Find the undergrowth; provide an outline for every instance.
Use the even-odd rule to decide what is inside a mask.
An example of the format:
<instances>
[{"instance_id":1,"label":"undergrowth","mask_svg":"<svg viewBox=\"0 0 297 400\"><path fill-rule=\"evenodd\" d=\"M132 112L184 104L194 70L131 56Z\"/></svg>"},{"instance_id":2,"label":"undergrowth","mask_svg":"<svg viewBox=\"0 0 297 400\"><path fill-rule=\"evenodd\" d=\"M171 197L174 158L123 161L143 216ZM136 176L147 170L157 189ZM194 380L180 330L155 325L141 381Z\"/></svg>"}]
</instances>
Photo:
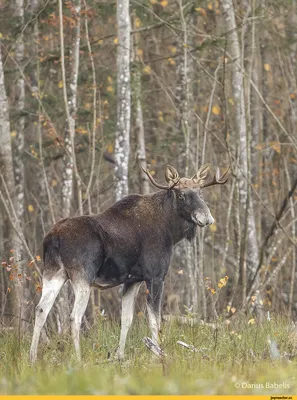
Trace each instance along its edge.
<instances>
[{"instance_id":1,"label":"undergrowth","mask_svg":"<svg viewBox=\"0 0 297 400\"><path fill-rule=\"evenodd\" d=\"M0 332L0 394L248 394L255 393L264 395L297 392L297 384L296 380L297 332L295 326L283 318L275 318L262 324L246 319L227 324L218 322L216 326L198 324L191 326L186 324L180 325L176 322L167 322L162 325L162 348L167 355L161 361L145 347L142 339L149 334L145 318L137 318L128 337L126 348L126 359L122 362L114 361L114 354L118 344L120 328L118 323L103 319L99 321L89 330L81 334L82 356L82 363L77 363L70 335L60 336L51 331L51 343L39 343L38 361L34 367L29 365L28 358L31 336L27 334L19 339L15 333L4 331ZM178 339L195 347L197 351L192 351L177 344Z\"/></svg>"}]
</instances>

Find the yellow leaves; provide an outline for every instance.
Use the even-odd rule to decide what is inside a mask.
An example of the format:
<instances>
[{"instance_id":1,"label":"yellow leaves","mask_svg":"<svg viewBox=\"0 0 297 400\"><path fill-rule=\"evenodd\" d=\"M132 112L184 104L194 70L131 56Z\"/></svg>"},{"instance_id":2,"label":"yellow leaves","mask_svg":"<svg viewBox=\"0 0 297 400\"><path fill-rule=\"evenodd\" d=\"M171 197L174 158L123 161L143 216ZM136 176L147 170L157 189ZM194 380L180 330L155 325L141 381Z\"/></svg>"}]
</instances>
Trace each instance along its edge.
<instances>
[{"instance_id":1,"label":"yellow leaves","mask_svg":"<svg viewBox=\"0 0 297 400\"><path fill-rule=\"evenodd\" d=\"M115 37L113 41L115 45L118 45L119 42L118 37Z\"/></svg>"},{"instance_id":2,"label":"yellow leaves","mask_svg":"<svg viewBox=\"0 0 297 400\"><path fill-rule=\"evenodd\" d=\"M159 121L164 122L163 112L162 111L158 111L158 117Z\"/></svg>"},{"instance_id":3,"label":"yellow leaves","mask_svg":"<svg viewBox=\"0 0 297 400\"><path fill-rule=\"evenodd\" d=\"M143 56L143 50L139 48L138 48L136 52L136 55L142 58Z\"/></svg>"},{"instance_id":4,"label":"yellow leaves","mask_svg":"<svg viewBox=\"0 0 297 400\"><path fill-rule=\"evenodd\" d=\"M196 11L200 13L203 17L206 17L207 15L207 13L205 9L200 7L194 9L196 10Z\"/></svg>"},{"instance_id":5,"label":"yellow leaves","mask_svg":"<svg viewBox=\"0 0 297 400\"><path fill-rule=\"evenodd\" d=\"M114 90L113 86L109 85L109 87L108 85L106 89L108 93L113 93L114 91Z\"/></svg>"},{"instance_id":6,"label":"yellow leaves","mask_svg":"<svg viewBox=\"0 0 297 400\"><path fill-rule=\"evenodd\" d=\"M174 46L170 46L170 48L169 49L172 54L176 54L177 50L178 49Z\"/></svg>"},{"instance_id":7,"label":"yellow leaves","mask_svg":"<svg viewBox=\"0 0 297 400\"><path fill-rule=\"evenodd\" d=\"M12 138L15 138L17 134L18 133L14 130L15 131L12 131L10 135L11 135Z\"/></svg>"},{"instance_id":8,"label":"yellow leaves","mask_svg":"<svg viewBox=\"0 0 297 400\"><path fill-rule=\"evenodd\" d=\"M32 204L29 204L27 208L30 213L34 212L34 208Z\"/></svg>"},{"instance_id":9,"label":"yellow leaves","mask_svg":"<svg viewBox=\"0 0 297 400\"><path fill-rule=\"evenodd\" d=\"M161 0L160 3L160 4L163 8L167 7L168 3L168 0Z\"/></svg>"},{"instance_id":10,"label":"yellow leaves","mask_svg":"<svg viewBox=\"0 0 297 400\"><path fill-rule=\"evenodd\" d=\"M58 184L56 183L58 183L56 179L52 179L51 182L51 186L54 187Z\"/></svg>"},{"instance_id":11,"label":"yellow leaves","mask_svg":"<svg viewBox=\"0 0 297 400\"><path fill-rule=\"evenodd\" d=\"M153 5L157 3L159 1L155 0L150 0L150 3Z\"/></svg>"},{"instance_id":12,"label":"yellow leaves","mask_svg":"<svg viewBox=\"0 0 297 400\"><path fill-rule=\"evenodd\" d=\"M219 115L221 114L221 110L219 106L218 105L214 105L212 108L212 112L213 114L218 116Z\"/></svg>"},{"instance_id":13,"label":"yellow leaves","mask_svg":"<svg viewBox=\"0 0 297 400\"><path fill-rule=\"evenodd\" d=\"M140 28L142 24L141 20L139 20L141 19L137 17L137 19L136 17L134 23L136 28Z\"/></svg>"},{"instance_id":14,"label":"yellow leaves","mask_svg":"<svg viewBox=\"0 0 297 400\"><path fill-rule=\"evenodd\" d=\"M84 109L89 110L91 110L93 106L93 104L88 102L84 104Z\"/></svg>"},{"instance_id":15,"label":"yellow leaves","mask_svg":"<svg viewBox=\"0 0 297 400\"><path fill-rule=\"evenodd\" d=\"M107 81L110 85L113 81L113 80L111 76L109 76L107 77Z\"/></svg>"},{"instance_id":16,"label":"yellow leaves","mask_svg":"<svg viewBox=\"0 0 297 400\"><path fill-rule=\"evenodd\" d=\"M168 63L171 65L175 65L176 63L174 59L170 57L169 59L168 57Z\"/></svg>"},{"instance_id":17,"label":"yellow leaves","mask_svg":"<svg viewBox=\"0 0 297 400\"><path fill-rule=\"evenodd\" d=\"M103 44L103 40L101 39L99 40L98 41L97 43L100 45Z\"/></svg>"},{"instance_id":18,"label":"yellow leaves","mask_svg":"<svg viewBox=\"0 0 297 400\"><path fill-rule=\"evenodd\" d=\"M80 134L87 134L88 132L83 126L79 126L75 131Z\"/></svg>"},{"instance_id":19,"label":"yellow leaves","mask_svg":"<svg viewBox=\"0 0 297 400\"><path fill-rule=\"evenodd\" d=\"M58 84L58 88L61 88L59 89L63 88L63 82L61 79Z\"/></svg>"},{"instance_id":20,"label":"yellow leaves","mask_svg":"<svg viewBox=\"0 0 297 400\"><path fill-rule=\"evenodd\" d=\"M0 31L0 40L3 36L3 35Z\"/></svg>"},{"instance_id":21,"label":"yellow leaves","mask_svg":"<svg viewBox=\"0 0 297 400\"><path fill-rule=\"evenodd\" d=\"M274 142L270 142L269 144L271 148L279 154L281 153L281 146L280 142L278 142L272 141Z\"/></svg>"},{"instance_id":22,"label":"yellow leaves","mask_svg":"<svg viewBox=\"0 0 297 400\"><path fill-rule=\"evenodd\" d=\"M182 275L184 274L184 271L182 269L178 271L177 274Z\"/></svg>"},{"instance_id":23,"label":"yellow leaves","mask_svg":"<svg viewBox=\"0 0 297 400\"><path fill-rule=\"evenodd\" d=\"M36 259L37 261L41 261L41 257L38 255L37 254Z\"/></svg>"},{"instance_id":24,"label":"yellow leaves","mask_svg":"<svg viewBox=\"0 0 297 400\"><path fill-rule=\"evenodd\" d=\"M112 144L108 144L107 147L107 152L111 154L112 152L113 154L113 145Z\"/></svg>"},{"instance_id":25,"label":"yellow leaves","mask_svg":"<svg viewBox=\"0 0 297 400\"><path fill-rule=\"evenodd\" d=\"M150 75L152 71L150 66L146 65L143 69L143 71L142 69L143 73L148 74L146 75Z\"/></svg>"},{"instance_id":26,"label":"yellow leaves","mask_svg":"<svg viewBox=\"0 0 297 400\"><path fill-rule=\"evenodd\" d=\"M229 104L231 104L233 107L235 103L233 99L233 98L229 98L228 100Z\"/></svg>"},{"instance_id":27,"label":"yellow leaves","mask_svg":"<svg viewBox=\"0 0 297 400\"><path fill-rule=\"evenodd\" d=\"M229 279L228 276L223 277L225 278L221 278L218 284L218 286L220 289L225 286L226 286L228 279Z\"/></svg>"},{"instance_id":28,"label":"yellow leaves","mask_svg":"<svg viewBox=\"0 0 297 400\"><path fill-rule=\"evenodd\" d=\"M215 233L217 231L217 227L215 223L214 223L210 225L209 228L212 233Z\"/></svg>"},{"instance_id":29,"label":"yellow leaves","mask_svg":"<svg viewBox=\"0 0 297 400\"><path fill-rule=\"evenodd\" d=\"M290 98L291 100L295 100L296 98L296 94L294 93L290 93Z\"/></svg>"},{"instance_id":30,"label":"yellow leaves","mask_svg":"<svg viewBox=\"0 0 297 400\"><path fill-rule=\"evenodd\" d=\"M253 318L248 321L248 325L252 325L255 324L255 319Z\"/></svg>"},{"instance_id":31,"label":"yellow leaves","mask_svg":"<svg viewBox=\"0 0 297 400\"><path fill-rule=\"evenodd\" d=\"M271 71L271 69L270 64L266 63L264 65L264 70L267 72Z\"/></svg>"}]
</instances>

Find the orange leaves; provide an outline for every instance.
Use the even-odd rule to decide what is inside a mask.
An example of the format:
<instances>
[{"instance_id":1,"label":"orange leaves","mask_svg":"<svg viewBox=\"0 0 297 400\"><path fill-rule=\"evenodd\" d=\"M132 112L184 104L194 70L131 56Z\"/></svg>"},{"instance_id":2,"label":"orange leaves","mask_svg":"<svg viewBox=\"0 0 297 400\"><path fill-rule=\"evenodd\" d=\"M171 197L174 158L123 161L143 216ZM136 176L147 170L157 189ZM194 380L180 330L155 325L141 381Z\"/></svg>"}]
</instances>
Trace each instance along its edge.
<instances>
[{"instance_id":1,"label":"orange leaves","mask_svg":"<svg viewBox=\"0 0 297 400\"><path fill-rule=\"evenodd\" d=\"M211 279L208 277L206 277L204 278L205 282L206 289L207 289L209 293L213 295L217 293L215 289L212 287L211 283ZM228 279L229 279L227 275L225 277L220 279L217 286L218 286L219 289L227 285Z\"/></svg>"},{"instance_id":2,"label":"orange leaves","mask_svg":"<svg viewBox=\"0 0 297 400\"><path fill-rule=\"evenodd\" d=\"M273 141L275 142L270 142L269 144L272 149L279 154L281 153L281 144L282 143L278 142Z\"/></svg>"},{"instance_id":3,"label":"orange leaves","mask_svg":"<svg viewBox=\"0 0 297 400\"><path fill-rule=\"evenodd\" d=\"M258 150L262 151L263 150L267 150L267 145L277 153L280 154L281 152L281 143L276 141L272 141L267 144L268 143L260 143L255 146L255 149Z\"/></svg>"}]
</instances>

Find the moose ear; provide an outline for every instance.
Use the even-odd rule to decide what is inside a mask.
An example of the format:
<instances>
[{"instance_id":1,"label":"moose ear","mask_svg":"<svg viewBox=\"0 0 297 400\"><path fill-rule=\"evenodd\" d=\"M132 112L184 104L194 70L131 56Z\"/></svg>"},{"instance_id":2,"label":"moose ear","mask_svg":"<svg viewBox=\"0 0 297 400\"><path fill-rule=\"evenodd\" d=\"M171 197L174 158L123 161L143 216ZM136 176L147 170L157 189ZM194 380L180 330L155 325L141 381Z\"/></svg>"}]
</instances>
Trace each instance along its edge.
<instances>
[{"instance_id":1,"label":"moose ear","mask_svg":"<svg viewBox=\"0 0 297 400\"><path fill-rule=\"evenodd\" d=\"M165 178L167 182L167 183L171 183L175 181L179 178L179 175L175 168L171 167L173 166L168 165L165 171Z\"/></svg>"},{"instance_id":2,"label":"moose ear","mask_svg":"<svg viewBox=\"0 0 297 400\"><path fill-rule=\"evenodd\" d=\"M200 185L202 184L207 176L209 170L211 166L210 162L200 167L200 169L196 172L192 178L191 178L194 183Z\"/></svg>"}]
</instances>

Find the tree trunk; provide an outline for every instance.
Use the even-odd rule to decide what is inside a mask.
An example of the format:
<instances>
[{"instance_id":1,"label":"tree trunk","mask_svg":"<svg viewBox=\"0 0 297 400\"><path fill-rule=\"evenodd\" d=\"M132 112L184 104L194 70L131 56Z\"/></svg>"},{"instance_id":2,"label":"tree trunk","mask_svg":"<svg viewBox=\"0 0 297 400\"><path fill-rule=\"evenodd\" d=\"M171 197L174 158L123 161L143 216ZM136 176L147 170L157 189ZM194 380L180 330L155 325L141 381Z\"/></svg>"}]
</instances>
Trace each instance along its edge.
<instances>
[{"instance_id":1,"label":"tree trunk","mask_svg":"<svg viewBox=\"0 0 297 400\"><path fill-rule=\"evenodd\" d=\"M139 172L140 188L140 192L145 195L149 193L149 181L147 175L143 172L142 168L147 169L146 155L145 142L145 136L143 120L143 115L141 99L141 59L139 43L139 33L134 33L134 49L133 56L135 65L134 88L134 100L136 115L135 128L136 132L137 150L137 157Z\"/></svg>"},{"instance_id":2,"label":"tree trunk","mask_svg":"<svg viewBox=\"0 0 297 400\"><path fill-rule=\"evenodd\" d=\"M246 115L243 80L243 67L242 53L240 48L234 10L232 0L222 0L226 31L229 32L228 37L228 46L230 58L231 81L231 85L234 104L234 118L229 119L234 122L231 127L234 135L239 135L236 137L237 143L237 152L238 156L237 167L237 177L239 185L239 196L241 207L243 208L242 215L246 214L245 229L246 240L242 242L247 244L242 258L243 265L246 261L249 278L252 278L258 265L258 248L255 221L252 202L250 198L250 190L248 180L250 176L250 172L248 166L248 155L247 132Z\"/></svg>"},{"instance_id":3,"label":"tree trunk","mask_svg":"<svg viewBox=\"0 0 297 400\"><path fill-rule=\"evenodd\" d=\"M130 87L130 34L131 32L129 10L129 0L117 0L117 15L118 37L117 60L117 127L115 143L115 196L117 201L128 194L128 170L130 147L130 116L131 112Z\"/></svg>"},{"instance_id":4,"label":"tree trunk","mask_svg":"<svg viewBox=\"0 0 297 400\"><path fill-rule=\"evenodd\" d=\"M82 214L82 205L81 182L77 169L74 140L75 138L75 122L77 110L77 86L79 69L80 53L80 37L81 19L80 15L81 11L81 0L76 0L72 11L74 14L75 24L73 28L73 40L72 49L70 53L70 74L69 97L67 93L66 73L64 55L64 42L63 17L62 0L59 1L60 21L60 36L61 52L64 102L67 118L67 122L64 139L65 147L63 158L64 164L62 190L62 212L64 218L71 216L71 208L73 197L73 178L75 174L78 193L78 205L81 216ZM68 331L70 324L70 302L72 295L70 287L67 283L62 289L58 298L58 326L62 332Z\"/></svg>"},{"instance_id":5,"label":"tree trunk","mask_svg":"<svg viewBox=\"0 0 297 400\"><path fill-rule=\"evenodd\" d=\"M2 61L1 48L0 51L0 172L5 182L9 194L12 200L13 207L15 203L15 184L13 166L12 147L11 142L9 114L9 109L4 82L4 73ZM19 306L22 300L19 296L17 283L9 294L7 291L7 284L2 290L6 293L8 304L5 311L10 317L4 319L2 314L2 322L8 324L12 320L15 326L19 326L19 320L21 310ZM19 243L19 239L14 229L11 221L9 215L6 215L7 219L6 235L7 239L4 247L6 259L8 262L9 257L14 255L9 251L12 249ZM4 201L9 209L9 204L7 196L2 195L5 191L2 184L2 180L0 180L1 199ZM8 284L8 273L2 268L3 280Z\"/></svg>"}]
</instances>

